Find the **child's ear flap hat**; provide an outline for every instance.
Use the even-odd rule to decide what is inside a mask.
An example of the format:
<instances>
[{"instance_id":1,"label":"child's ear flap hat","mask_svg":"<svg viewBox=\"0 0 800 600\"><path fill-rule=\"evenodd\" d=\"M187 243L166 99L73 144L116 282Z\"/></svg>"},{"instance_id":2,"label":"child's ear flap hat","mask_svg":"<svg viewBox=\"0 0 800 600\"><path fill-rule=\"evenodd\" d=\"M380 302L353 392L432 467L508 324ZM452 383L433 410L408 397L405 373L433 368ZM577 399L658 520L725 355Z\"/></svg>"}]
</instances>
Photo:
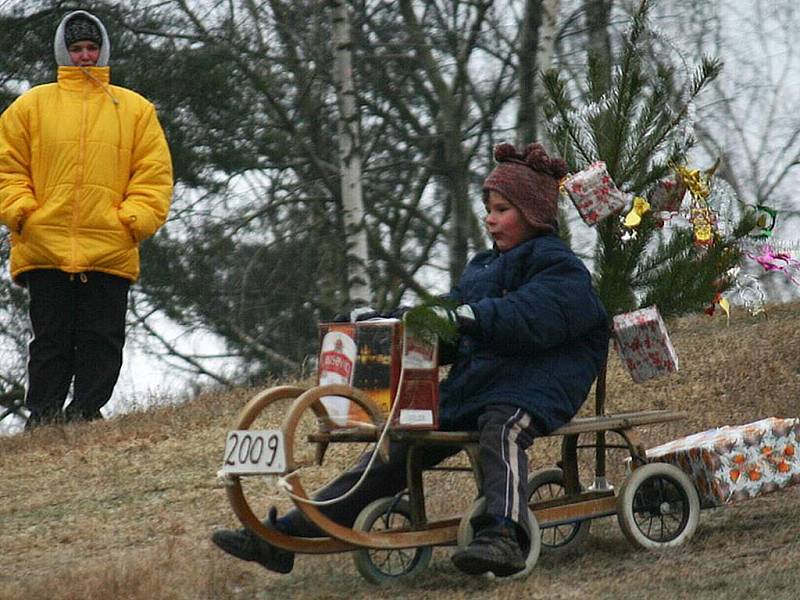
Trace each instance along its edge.
<instances>
[{"instance_id":1,"label":"child's ear flap hat","mask_svg":"<svg viewBox=\"0 0 800 600\"><path fill-rule=\"evenodd\" d=\"M512 144L505 143L497 145L494 149L494 158L497 164L483 183L484 195L493 190L503 196L520 211L528 223L542 233L551 233L557 230L557 212L560 182L567 172L567 165L563 159L548 156L543 146L538 143L528 144L522 152L518 152Z\"/></svg>"}]
</instances>

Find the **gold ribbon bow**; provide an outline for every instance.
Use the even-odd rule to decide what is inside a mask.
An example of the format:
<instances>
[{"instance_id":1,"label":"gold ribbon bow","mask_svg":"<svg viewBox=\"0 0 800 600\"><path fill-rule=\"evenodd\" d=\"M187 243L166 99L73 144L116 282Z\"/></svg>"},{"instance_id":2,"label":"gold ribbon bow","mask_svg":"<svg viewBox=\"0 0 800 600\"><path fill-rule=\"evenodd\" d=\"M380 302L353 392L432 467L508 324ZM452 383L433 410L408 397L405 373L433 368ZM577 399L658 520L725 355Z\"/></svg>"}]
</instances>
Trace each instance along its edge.
<instances>
[{"instance_id":1,"label":"gold ribbon bow","mask_svg":"<svg viewBox=\"0 0 800 600\"><path fill-rule=\"evenodd\" d=\"M638 226L641 222L643 215L650 211L651 207L649 202L644 198L639 196L635 196L633 202L632 208L625 217L624 222L625 227L634 228Z\"/></svg>"}]
</instances>

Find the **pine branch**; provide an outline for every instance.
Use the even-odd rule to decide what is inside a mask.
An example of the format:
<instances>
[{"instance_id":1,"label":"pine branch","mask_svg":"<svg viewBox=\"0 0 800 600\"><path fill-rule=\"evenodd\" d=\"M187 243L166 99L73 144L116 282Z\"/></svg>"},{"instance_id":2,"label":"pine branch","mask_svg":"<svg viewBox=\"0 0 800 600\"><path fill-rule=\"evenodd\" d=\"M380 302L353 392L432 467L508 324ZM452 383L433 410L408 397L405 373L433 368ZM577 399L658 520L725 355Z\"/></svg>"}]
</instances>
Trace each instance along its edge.
<instances>
[{"instance_id":1,"label":"pine branch","mask_svg":"<svg viewBox=\"0 0 800 600\"><path fill-rule=\"evenodd\" d=\"M629 181L634 178L636 173L640 174L636 181L636 185L632 189L641 190L660 177L651 175L647 166L647 162L652 160L663 144L671 122L671 112L669 108L669 85L670 73L660 72L658 81L652 86L650 93L632 129L632 133L626 146L627 151L624 171L620 174L620 182Z\"/></svg>"},{"instance_id":2,"label":"pine branch","mask_svg":"<svg viewBox=\"0 0 800 600\"><path fill-rule=\"evenodd\" d=\"M693 250L694 238L692 230L688 229L674 231L668 242L661 241L658 248L646 259L639 266L634 281L635 285L640 288L648 287L658 280L660 273L669 262L688 259Z\"/></svg>"},{"instance_id":3,"label":"pine branch","mask_svg":"<svg viewBox=\"0 0 800 600\"><path fill-rule=\"evenodd\" d=\"M614 79L612 96L613 100L608 122L603 124L611 128L611 135L607 137L609 146L603 148L602 154L611 177L617 180L620 172L621 151L630 130L631 116L636 98L641 91L644 82L641 75L639 51L639 41L646 28L646 18L650 7L648 0L643 0L634 16L630 31L624 42L623 52L619 70Z\"/></svg>"},{"instance_id":4,"label":"pine branch","mask_svg":"<svg viewBox=\"0 0 800 600\"><path fill-rule=\"evenodd\" d=\"M690 91L687 98L669 123L664 129L661 134L654 139L655 147L659 146L675 129L687 116L689 107L704 88L720 74L722 67L722 62L715 58L704 57L701 63L697 68L693 76Z\"/></svg>"},{"instance_id":5,"label":"pine branch","mask_svg":"<svg viewBox=\"0 0 800 600\"><path fill-rule=\"evenodd\" d=\"M544 73L543 78L549 101L546 107L546 113L551 122L556 115L560 119L559 127L563 127L562 135L563 139L571 141L571 145L580 156L585 164L594 162L596 154L592 152L582 135L579 128L571 117L575 110L566 93L566 84L560 78L556 70L551 69ZM569 166L574 169L579 166L573 163Z\"/></svg>"},{"instance_id":6,"label":"pine branch","mask_svg":"<svg viewBox=\"0 0 800 600\"><path fill-rule=\"evenodd\" d=\"M409 310L404 316L404 323L409 330L425 337L430 336L436 336L444 343L452 343L457 341L459 334L457 324L454 319L441 316L433 309L437 307L445 309L449 315L456 307L456 303L429 296L426 302Z\"/></svg>"}]
</instances>

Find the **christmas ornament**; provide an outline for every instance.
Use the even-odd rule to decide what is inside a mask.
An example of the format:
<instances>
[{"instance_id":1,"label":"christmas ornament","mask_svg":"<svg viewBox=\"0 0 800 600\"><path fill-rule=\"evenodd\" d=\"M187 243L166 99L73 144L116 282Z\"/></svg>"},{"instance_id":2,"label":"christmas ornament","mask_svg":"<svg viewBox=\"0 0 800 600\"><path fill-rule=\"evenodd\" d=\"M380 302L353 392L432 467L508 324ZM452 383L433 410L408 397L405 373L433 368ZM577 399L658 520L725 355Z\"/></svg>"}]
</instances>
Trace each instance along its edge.
<instances>
[{"instance_id":1,"label":"christmas ornament","mask_svg":"<svg viewBox=\"0 0 800 600\"><path fill-rule=\"evenodd\" d=\"M770 245L765 245L761 247L761 253L757 255L748 252L747 256L755 261L767 271L775 271L782 272L794 284L800 286L800 262L787 253L775 252Z\"/></svg>"},{"instance_id":2,"label":"christmas ornament","mask_svg":"<svg viewBox=\"0 0 800 600\"><path fill-rule=\"evenodd\" d=\"M766 239L771 237L776 221L778 211L767 206L758 204L753 207L756 213L756 227L749 233L750 237L757 239Z\"/></svg>"},{"instance_id":3,"label":"christmas ornament","mask_svg":"<svg viewBox=\"0 0 800 600\"><path fill-rule=\"evenodd\" d=\"M660 211L670 213L677 212L680 208L682 202L687 190L686 186L678 176L673 176L660 180L657 184L650 198L650 203L654 211Z\"/></svg>"},{"instance_id":4,"label":"christmas ornament","mask_svg":"<svg viewBox=\"0 0 800 600\"><path fill-rule=\"evenodd\" d=\"M686 187L692 198L692 203L690 211L690 216L695 238L695 243L701 246L709 246L714 243L715 235L715 225L716 219L713 211L709 205L708 200L710 193L710 178L720 162L718 160L712 168L702 173L699 169L690 169L684 166L677 165L673 167L677 175Z\"/></svg>"},{"instance_id":5,"label":"christmas ornament","mask_svg":"<svg viewBox=\"0 0 800 600\"><path fill-rule=\"evenodd\" d=\"M626 216L623 223L625 227L634 228L638 226L641 222L643 215L650 211L651 205L646 199L639 196L634 197L632 208Z\"/></svg>"},{"instance_id":6,"label":"christmas ornament","mask_svg":"<svg viewBox=\"0 0 800 600\"><path fill-rule=\"evenodd\" d=\"M658 376L678 371L678 358L669 338L664 322L655 305L634 311L613 316L614 345L634 382L639 383Z\"/></svg>"},{"instance_id":7,"label":"christmas ornament","mask_svg":"<svg viewBox=\"0 0 800 600\"><path fill-rule=\"evenodd\" d=\"M716 306L719 305L720 307L726 315L726 324L729 325L730 319L730 304L728 300L720 293L716 293L709 307L704 310L705 314L712 316L714 315Z\"/></svg>"},{"instance_id":8,"label":"christmas ornament","mask_svg":"<svg viewBox=\"0 0 800 600\"><path fill-rule=\"evenodd\" d=\"M741 273L741 268L737 266L728 271L728 275L733 282L731 290L735 294L744 305L753 317L761 314L767 315L764 305L765 299L765 294L757 278L751 275Z\"/></svg>"},{"instance_id":9,"label":"christmas ornament","mask_svg":"<svg viewBox=\"0 0 800 600\"><path fill-rule=\"evenodd\" d=\"M609 175L604 161L597 161L577 173L567 177L563 183L563 187L576 207L581 217L586 224L593 225L622 208L627 202L627 195L619 190Z\"/></svg>"}]
</instances>

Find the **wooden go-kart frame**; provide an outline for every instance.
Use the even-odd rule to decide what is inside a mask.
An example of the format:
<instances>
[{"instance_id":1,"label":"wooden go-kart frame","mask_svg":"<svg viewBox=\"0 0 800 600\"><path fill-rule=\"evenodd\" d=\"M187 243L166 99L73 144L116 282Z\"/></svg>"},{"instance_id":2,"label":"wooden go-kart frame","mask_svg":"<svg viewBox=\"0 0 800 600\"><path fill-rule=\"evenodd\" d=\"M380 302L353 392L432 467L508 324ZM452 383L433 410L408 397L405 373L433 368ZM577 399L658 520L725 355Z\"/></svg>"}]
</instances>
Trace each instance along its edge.
<instances>
[{"instance_id":1,"label":"wooden go-kart frame","mask_svg":"<svg viewBox=\"0 0 800 600\"><path fill-rule=\"evenodd\" d=\"M264 524L248 504L238 475L226 476L226 491L232 509L242 523L274 546L297 553L318 554L353 551L358 570L371 582L378 583L415 573L428 564L432 547L469 543L472 534L470 520L482 508L480 497L467 514L436 520L427 519L420 454L426 446L445 444L463 449L469 458L470 468L449 467L449 470L470 470L480 491L482 479L477 459L478 432L389 430L376 452L385 457L389 441L405 442L410 446L406 461L407 489L402 496L382 499L365 508L352 528L336 523L310 503L293 457L298 424L304 412L313 411L319 428L305 440L316 445L316 460L321 465L329 444L378 443L386 417L369 397L359 389L345 385L324 385L308 389L292 386L273 387L257 394L242 408L235 426L236 430L248 430L262 411L275 402L294 399L282 422L286 460L285 482L290 486L295 506L328 536L309 538L286 535ZM670 422L686 417L682 412L659 410L605 414L605 371L595 385L595 417L577 417L548 436L561 438L561 458L556 467L533 473L529 481L529 506L533 530L541 532L530 548L528 573L540 552L563 553L585 539L592 519L616 515L624 535L635 545L653 550L681 544L692 536L697 525L700 506L694 483L679 469L666 463L649 463L635 429L642 426ZM321 399L325 396L344 396L359 405L367 414L373 426L354 429L333 428ZM586 489L579 483L578 458L579 436L594 433L595 465L595 484ZM630 458L628 475L618 490L604 484L608 448L627 450ZM381 554L401 552L408 557L392 570L382 566L388 562ZM606 438L609 433L617 434L622 443L608 444ZM396 526L391 516L403 517Z\"/></svg>"}]
</instances>

